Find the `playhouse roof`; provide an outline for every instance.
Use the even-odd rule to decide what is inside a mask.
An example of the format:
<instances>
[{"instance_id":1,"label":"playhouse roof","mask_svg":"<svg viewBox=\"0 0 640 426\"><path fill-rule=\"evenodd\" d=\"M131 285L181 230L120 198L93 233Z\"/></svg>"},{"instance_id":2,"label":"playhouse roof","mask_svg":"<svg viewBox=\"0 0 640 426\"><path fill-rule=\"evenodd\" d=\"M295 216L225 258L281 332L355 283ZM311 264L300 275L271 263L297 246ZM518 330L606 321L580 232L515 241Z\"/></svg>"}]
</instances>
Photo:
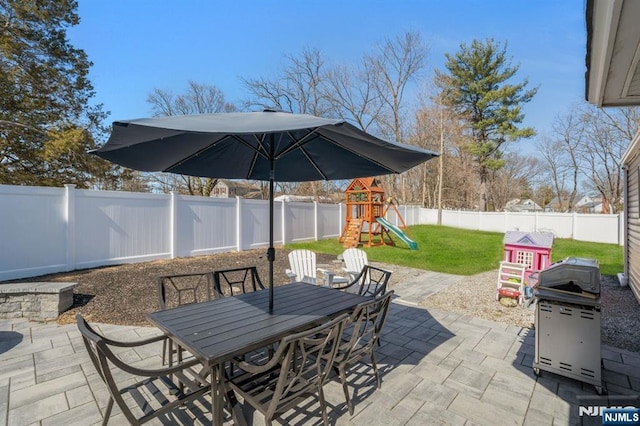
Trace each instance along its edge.
<instances>
[{"instance_id":1,"label":"playhouse roof","mask_svg":"<svg viewBox=\"0 0 640 426\"><path fill-rule=\"evenodd\" d=\"M384 192L384 189L380 185L377 179L373 177L365 177L363 178L357 178L353 179L351 183L348 185L347 190L354 190L355 187L359 187L364 190L367 190L373 192Z\"/></svg>"},{"instance_id":2,"label":"playhouse roof","mask_svg":"<svg viewBox=\"0 0 640 426\"><path fill-rule=\"evenodd\" d=\"M506 231L504 238L504 244L511 244L528 246L546 248L551 248L553 244L554 236L552 233L546 232L531 232L531 233L520 231Z\"/></svg>"}]
</instances>

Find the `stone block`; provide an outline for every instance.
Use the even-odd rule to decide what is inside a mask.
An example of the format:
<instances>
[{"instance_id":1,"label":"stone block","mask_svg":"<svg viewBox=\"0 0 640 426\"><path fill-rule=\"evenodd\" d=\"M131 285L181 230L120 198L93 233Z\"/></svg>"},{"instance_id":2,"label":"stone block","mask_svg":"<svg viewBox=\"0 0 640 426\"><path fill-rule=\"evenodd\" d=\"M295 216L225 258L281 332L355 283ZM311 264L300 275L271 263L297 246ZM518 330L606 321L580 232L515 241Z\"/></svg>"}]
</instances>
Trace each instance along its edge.
<instances>
[{"instance_id":1,"label":"stone block","mask_svg":"<svg viewBox=\"0 0 640 426\"><path fill-rule=\"evenodd\" d=\"M18 283L0 284L0 318L4 319L9 318L17 318L22 317L37 321L47 321L56 319L60 313L72 306L73 302L73 290L77 285L77 283L62 282L36 282Z\"/></svg>"}]
</instances>

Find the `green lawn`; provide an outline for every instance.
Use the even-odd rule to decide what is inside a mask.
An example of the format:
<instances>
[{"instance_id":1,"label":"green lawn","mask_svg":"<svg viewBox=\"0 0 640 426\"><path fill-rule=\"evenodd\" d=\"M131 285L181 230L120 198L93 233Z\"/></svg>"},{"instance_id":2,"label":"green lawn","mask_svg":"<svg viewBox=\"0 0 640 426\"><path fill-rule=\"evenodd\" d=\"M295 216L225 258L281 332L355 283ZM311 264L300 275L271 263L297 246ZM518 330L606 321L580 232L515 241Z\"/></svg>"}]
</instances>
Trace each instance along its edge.
<instances>
[{"instance_id":1,"label":"green lawn","mask_svg":"<svg viewBox=\"0 0 640 426\"><path fill-rule=\"evenodd\" d=\"M396 246L382 246L370 248L364 248L370 260L452 274L471 275L486 271L497 269L503 254L503 233L477 231L433 225L418 225L409 227L405 233L418 244L418 250L411 250L396 237ZM561 239L555 239L552 251L552 262L571 256L598 259L602 274L613 275L623 271L623 251L621 246ZM340 254L344 249L337 239L315 241L286 245L287 249L305 248L319 253Z\"/></svg>"}]
</instances>

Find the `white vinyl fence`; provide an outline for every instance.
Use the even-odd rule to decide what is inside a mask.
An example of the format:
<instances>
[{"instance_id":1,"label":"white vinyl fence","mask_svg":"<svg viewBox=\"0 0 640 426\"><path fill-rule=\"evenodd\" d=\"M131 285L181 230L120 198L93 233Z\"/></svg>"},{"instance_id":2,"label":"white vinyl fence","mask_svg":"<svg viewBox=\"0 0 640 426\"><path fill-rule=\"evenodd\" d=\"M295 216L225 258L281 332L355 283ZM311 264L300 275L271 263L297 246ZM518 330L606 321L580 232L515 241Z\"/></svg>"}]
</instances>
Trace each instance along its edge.
<instances>
[{"instance_id":1,"label":"white vinyl fence","mask_svg":"<svg viewBox=\"0 0 640 426\"><path fill-rule=\"evenodd\" d=\"M65 188L34 187L0 185L0 281L107 265L183 257L268 247L268 202L259 200L209 198L193 196L82 190L68 184ZM501 232L517 229L524 231L547 230L562 238L621 244L621 217L617 215L587 215L544 213L487 213L456 211L443 211L443 225L463 228ZM274 237L276 244L339 237L344 224L344 205L333 204L275 202ZM400 206L405 225L437 224L437 211L416 206ZM391 208L386 218L397 225L401 222Z\"/></svg>"}]
</instances>

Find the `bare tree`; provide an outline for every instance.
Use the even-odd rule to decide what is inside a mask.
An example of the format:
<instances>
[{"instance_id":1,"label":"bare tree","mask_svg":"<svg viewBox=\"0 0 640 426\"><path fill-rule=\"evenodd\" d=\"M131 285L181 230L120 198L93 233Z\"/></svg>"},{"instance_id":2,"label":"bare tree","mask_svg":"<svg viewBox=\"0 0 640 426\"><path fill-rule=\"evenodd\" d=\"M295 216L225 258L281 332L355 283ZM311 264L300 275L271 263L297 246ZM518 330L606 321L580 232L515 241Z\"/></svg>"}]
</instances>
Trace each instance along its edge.
<instances>
[{"instance_id":1,"label":"bare tree","mask_svg":"<svg viewBox=\"0 0 640 426\"><path fill-rule=\"evenodd\" d=\"M317 49L306 48L298 55L285 55L286 63L282 68L278 77L271 79L264 77L253 79L242 79L244 85L252 98L244 102L246 107L274 108L295 113L301 113L319 116L325 116L330 109L330 104L327 100L323 90L326 77L326 61L322 52Z\"/></svg>"},{"instance_id":2,"label":"bare tree","mask_svg":"<svg viewBox=\"0 0 640 426\"><path fill-rule=\"evenodd\" d=\"M597 191L602 197L603 213L617 213L622 200L622 166L621 159L633 137L640 127L640 108L601 109L591 106L585 106L582 110L581 122L584 127L585 137L579 153L584 166L581 170L586 180L587 188Z\"/></svg>"},{"instance_id":3,"label":"bare tree","mask_svg":"<svg viewBox=\"0 0 640 426\"><path fill-rule=\"evenodd\" d=\"M536 142L537 153L542 159L538 175L543 179L539 184L551 188L554 196L558 201L558 209L561 211L569 211L573 206L578 182L577 175L572 172L578 172L577 163L576 167L572 167L571 160L576 158L576 148L573 143L559 139L553 139L546 135L542 135ZM572 192L572 196L568 197L569 192Z\"/></svg>"},{"instance_id":4,"label":"bare tree","mask_svg":"<svg viewBox=\"0 0 640 426\"><path fill-rule=\"evenodd\" d=\"M342 65L328 71L325 89L326 97L331 106L332 114L351 122L365 131L375 131L374 127L378 125L382 108L379 95L376 90L374 73L371 69L371 62L363 61L359 68L353 68Z\"/></svg>"},{"instance_id":5,"label":"bare tree","mask_svg":"<svg viewBox=\"0 0 640 426\"><path fill-rule=\"evenodd\" d=\"M505 162L503 167L490 173L488 189L488 200L494 211L503 211L509 201L515 198L522 198L527 192L530 185L529 177L535 175L538 167L537 163L527 156L523 156L516 153L511 152L506 154L504 158Z\"/></svg>"},{"instance_id":6,"label":"bare tree","mask_svg":"<svg viewBox=\"0 0 640 426\"><path fill-rule=\"evenodd\" d=\"M435 208L473 208L477 194L475 190L477 179L472 166L472 158L463 148L470 142L464 134L464 130L453 110L443 105L437 104L437 100L428 105L423 105L416 115L416 123L411 140L414 145L439 152L441 157L436 161L430 161L413 170L421 170L421 187L417 190L412 187L412 193L421 193L421 200L424 206Z\"/></svg>"},{"instance_id":7,"label":"bare tree","mask_svg":"<svg viewBox=\"0 0 640 426\"><path fill-rule=\"evenodd\" d=\"M579 148L584 142L584 128L580 124L580 118L575 108L567 114L556 119L553 124L553 130L555 134L555 139L556 149L552 149L552 155L557 156L557 163L560 167L558 171L565 181L567 186L561 190L568 192L568 204L567 209L572 210L574 206L578 192L580 161L578 154ZM562 200L560 188L556 185L558 199ZM549 157L548 160L555 161ZM564 149L564 153L560 152Z\"/></svg>"},{"instance_id":8,"label":"bare tree","mask_svg":"<svg viewBox=\"0 0 640 426\"><path fill-rule=\"evenodd\" d=\"M153 116L164 116L231 112L236 110L235 106L225 100L224 93L215 86L189 81L187 90L183 94L175 95L167 90L155 89L147 96L147 101L152 107ZM217 183L217 179L186 176L169 176L165 174L153 174L149 179L154 182L155 187L164 192L175 191L192 195L210 196L213 189Z\"/></svg>"},{"instance_id":9,"label":"bare tree","mask_svg":"<svg viewBox=\"0 0 640 426\"><path fill-rule=\"evenodd\" d=\"M401 142L407 142L412 123L405 118L413 116L407 113L406 93L410 83L417 80L425 66L429 48L418 32L408 32L395 38L387 38L383 43L379 45L374 53L365 57L366 68L374 75L372 82L375 88L377 98L381 104L381 109L376 120L381 133L384 137ZM397 176L390 175L383 178L385 185L392 193L396 194L400 191L403 202L408 198L403 176L400 177L400 188L398 188Z\"/></svg>"}]
</instances>

